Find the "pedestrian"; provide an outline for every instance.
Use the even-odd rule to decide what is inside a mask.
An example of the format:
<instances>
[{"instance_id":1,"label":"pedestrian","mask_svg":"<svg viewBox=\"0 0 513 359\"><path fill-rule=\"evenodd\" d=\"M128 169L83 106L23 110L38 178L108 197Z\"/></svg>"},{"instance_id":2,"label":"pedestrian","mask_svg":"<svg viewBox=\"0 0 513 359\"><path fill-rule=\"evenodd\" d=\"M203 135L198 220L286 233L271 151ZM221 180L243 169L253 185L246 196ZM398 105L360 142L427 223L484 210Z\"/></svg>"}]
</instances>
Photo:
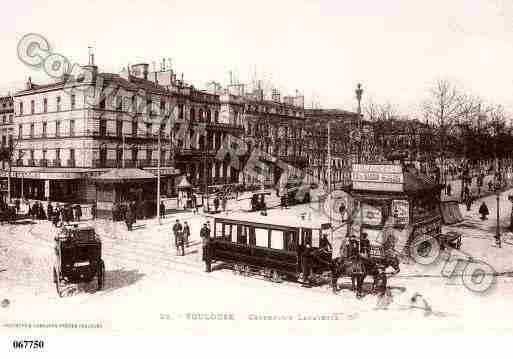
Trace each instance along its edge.
<instances>
[{"instance_id":1,"label":"pedestrian","mask_svg":"<svg viewBox=\"0 0 513 359\"><path fill-rule=\"evenodd\" d=\"M175 235L175 243L177 255L180 253L180 248L181 250L181 256L183 256L185 255L184 244L184 235L183 230L178 230Z\"/></svg>"},{"instance_id":2,"label":"pedestrian","mask_svg":"<svg viewBox=\"0 0 513 359\"><path fill-rule=\"evenodd\" d=\"M80 204L76 204L78 205L75 205L75 221L81 221L82 212Z\"/></svg>"},{"instance_id":3,"label":"pedestrian","mask_svg":"<svg viewBox=\"0 0 513 359\"><path fill-rule=\"evenodd\" d=\"M466 206L468 212L469 210L470 212L471 208L473 202L473 198L470 194L468 197L467 195L466 202Z\"/></svg>"},{"instance_id":4,"label":"pedestrian","mask_svg":"<svg viewBox=\"0 0 513 359\"><path fill-rule=\"evenodd\" d=\"M166 209L162 200L160 203L160 214L159 212L160 218L164 218L165 217L165 213Z\"/></svg>"},{"instance_id":5,"label":"pedestrian","mask_svg":"<svg viewBox=\"0 0 513 359\"><path fill-rule=\"evenodd\" d=\"M187 222L187 221L184 222L183 231L183 237L185 244L186 247L190 246L189 245L190 232L190 228Z\"/></svg>"},{"instance_id":6,"label":"pedestrian","mask_svg":"<svg viewBox=\"0 0 513 359\"><path fill-rule=\"evenodd\" d=\"M481 216L481 220L486 220L488 215L489 215L489 211L487 206L485 202L483 201L479 209L479 213Z\"/></svg>"},{"instance_id":7,"label":"pedestrian","mask_svg":"<svg viewBox=\"0 0 513 359\"><path fill-rule=\"evenodd\" d=\"M206 261L208 257L208 245L210 241L210 232L209 223L208 221L203 224L203 226L200 231L200 237L202 241L202 250L203 248L202 255L203 261Z\"/></svg>"},{"instance_id":8,"label":"pedestrian","mask_svg":"<svg viewBox=\"0 0 513 359\"><path fill-rule=\"evenodd\" d=\"M181 233L183 228L178 218L176 221L172 228L173 233L175 238L175 246L178 253L179 247L179 237ZM183 240L182 243L183 245Z\"/></svg>"},{"instance_id":9,"label":"pedestrian","mask_svg":"<svg viewBox=\"0 0 513 359\"><path fill-rule=\"evenodd\" d=\"M125 214L125 222L127 226L127 230L132 232L133 224L135 221L135 214L132 208L129 207Z\"/></svg>"}]
</instances>

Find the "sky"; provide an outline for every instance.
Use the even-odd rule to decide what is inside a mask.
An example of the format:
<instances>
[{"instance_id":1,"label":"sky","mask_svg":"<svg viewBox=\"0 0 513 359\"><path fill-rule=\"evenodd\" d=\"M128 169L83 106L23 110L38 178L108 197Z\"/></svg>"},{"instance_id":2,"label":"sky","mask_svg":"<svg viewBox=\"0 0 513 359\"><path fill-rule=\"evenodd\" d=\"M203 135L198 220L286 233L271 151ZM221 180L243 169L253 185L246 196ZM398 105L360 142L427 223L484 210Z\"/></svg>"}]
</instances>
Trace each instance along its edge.
<instances>
[{"instance_id":1,"label":"sky","mask_svg":"<svg viewBox=\"0 0 513 359\"><path fill-rule=\"evenodd\" d=\"M311 0L205 1L190 0L98 1L36 1L19 0L4 2L0 16L0 47L2 51L0 82L0 95L21 87L30 75L35 83L49 80L44 72L28 67L17 58L16 45L26 33L37 33L48 39L54 52L64 55L73 63L86 64L89 45L93 47L99 71L118 72L125 66L139 62L158 63L164 58L171 58L175 72L184 73L185 80L200 88L212 80L227 84L231 69L241 82L249 83L254 76L275 84L284 95L293 94L296 89L305 94L307 107L314 102L322 107L355 110L357 105L354 92L358 82L364 87L363 101L391 102L404 114L417 117L430 88L438 78L448 79L467 92L480 96L487 102L504 105L509 112L513 113L511 62L513 58L513 2L504 0L465 1L461 0L357 0L315 1Z\"/></svg>"}]
</instances>

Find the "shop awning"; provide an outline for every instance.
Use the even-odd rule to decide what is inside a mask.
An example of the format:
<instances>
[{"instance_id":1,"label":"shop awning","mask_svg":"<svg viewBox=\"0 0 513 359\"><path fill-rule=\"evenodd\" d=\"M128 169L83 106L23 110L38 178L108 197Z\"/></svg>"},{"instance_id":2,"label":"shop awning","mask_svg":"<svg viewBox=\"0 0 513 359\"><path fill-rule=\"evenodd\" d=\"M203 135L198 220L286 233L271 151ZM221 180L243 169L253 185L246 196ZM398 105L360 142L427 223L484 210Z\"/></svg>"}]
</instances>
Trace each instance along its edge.
<instances>
[{"instance_id":1,"label":"shop awning","mask_svg":"<svg viewBox=\"0 0 513 359\"><path fill-rule=\"evenodd\" d=\"M93 181L101 183L119 183L136 182L151 181L156 179L156 176L151 173L150 172L135 168L116 168L98 176L92 178Z\"/></svg>"}]
</instances>

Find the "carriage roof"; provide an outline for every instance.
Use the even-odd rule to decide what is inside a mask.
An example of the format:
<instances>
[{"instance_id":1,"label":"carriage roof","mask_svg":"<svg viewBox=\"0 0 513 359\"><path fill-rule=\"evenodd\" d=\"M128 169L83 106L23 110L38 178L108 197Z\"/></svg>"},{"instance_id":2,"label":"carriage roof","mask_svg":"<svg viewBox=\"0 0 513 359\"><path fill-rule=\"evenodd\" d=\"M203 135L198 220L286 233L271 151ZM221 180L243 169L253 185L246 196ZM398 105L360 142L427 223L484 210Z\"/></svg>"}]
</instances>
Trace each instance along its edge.
<instances>
[{"instance_id":1,"label":"carriage roof","mask_svg":"<svg viewBox=\"0 0 513 359\"><path fill-rule=\"evenodd\" d=\"M275 226L316 229L322 229L322 224L326 225L330 221L322 221L322 219L316 218L309 220L306 215L306 220L302 220L299 216L286 213L273 214L271 213L267 216L263 216L258 212L231 212L227 214L220 214L210 215L207 217L218 221L218 222L234 224L247 224Z\"/></svg>"},{"instance_id":2,"label":"carriage roof","mask_svg":"<svg viewBox=\"0 0 513 359\"><path fill-rule=\"evenodd\" d=\"M71 226L64 226L55 238L58 241L69 241L77 243L89 243L98 242L99 238L95 231L94 227L90 226L81 226L77 227Z\"/></svg>"}]
</instances>

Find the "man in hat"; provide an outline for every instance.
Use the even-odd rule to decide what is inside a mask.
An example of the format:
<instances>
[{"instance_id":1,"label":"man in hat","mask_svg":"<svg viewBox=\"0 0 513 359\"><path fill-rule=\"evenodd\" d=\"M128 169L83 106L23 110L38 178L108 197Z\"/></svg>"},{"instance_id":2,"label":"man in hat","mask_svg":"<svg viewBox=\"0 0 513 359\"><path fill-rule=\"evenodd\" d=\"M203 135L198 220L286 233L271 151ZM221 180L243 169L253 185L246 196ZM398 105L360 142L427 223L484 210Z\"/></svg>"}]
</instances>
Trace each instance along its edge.
<instances>
[{"instance_id":1,"label":"man in hat","mask_svg":"<svg viewBox=\"0 0 513 359\"><path fill-rule=\"evenodd\" d=\"M190 228L187 222L187 221L184 222L183 231L183 239L185 243L185 246L189 247L190 229Z\"/></svg>"},{"instance_id":2,"label":"man in hat","mask_svg":"<svg viewBox=\"0 0 513 359\"><path fill-rule=\"evenodd\" d=\"M200 231L200 237L202 240L202 244L203 252L202 254L204 262L207 258L208 245L210 240L210 232L209 223L208 221L203 224L203 226Z\"/></svg>"},{"instance_id":3,"label":"man in hat","mask_svg":"<svg viewBox=\"0 0 513 359\"><path fill-rule=\"evenodd\" d=\"M366 233L362 233L361 235L359 247L360 251L359 251L362 256L368 259L370 255L370 242L368 238L368 234Z\"/></svg>"},{"instance_id":4,"label":"man in hat","mask_svg":"<svg viewBox=\"0 0 513 359\"><path fill-rule=\"evenodd\" d=\"M351 235L351 236L347 245L347 253L348 259L354 259L358 257L359 251L359 244L357 240L355 234Z\"/></svg>"},{"instance_id":5,"label":"man in hat","mask_svg":"<svg viewBox=\"0 0 513 359\"><path fill-rule=\"evenodd\" d=\"M175 245L177 252L179 251L179 247L182 246L182 254L183 252L183 240L181 240L181 239L182 226L178 218L176 221L172 228L173 233L175 241Z\"/></svg>"}]
</instances>

